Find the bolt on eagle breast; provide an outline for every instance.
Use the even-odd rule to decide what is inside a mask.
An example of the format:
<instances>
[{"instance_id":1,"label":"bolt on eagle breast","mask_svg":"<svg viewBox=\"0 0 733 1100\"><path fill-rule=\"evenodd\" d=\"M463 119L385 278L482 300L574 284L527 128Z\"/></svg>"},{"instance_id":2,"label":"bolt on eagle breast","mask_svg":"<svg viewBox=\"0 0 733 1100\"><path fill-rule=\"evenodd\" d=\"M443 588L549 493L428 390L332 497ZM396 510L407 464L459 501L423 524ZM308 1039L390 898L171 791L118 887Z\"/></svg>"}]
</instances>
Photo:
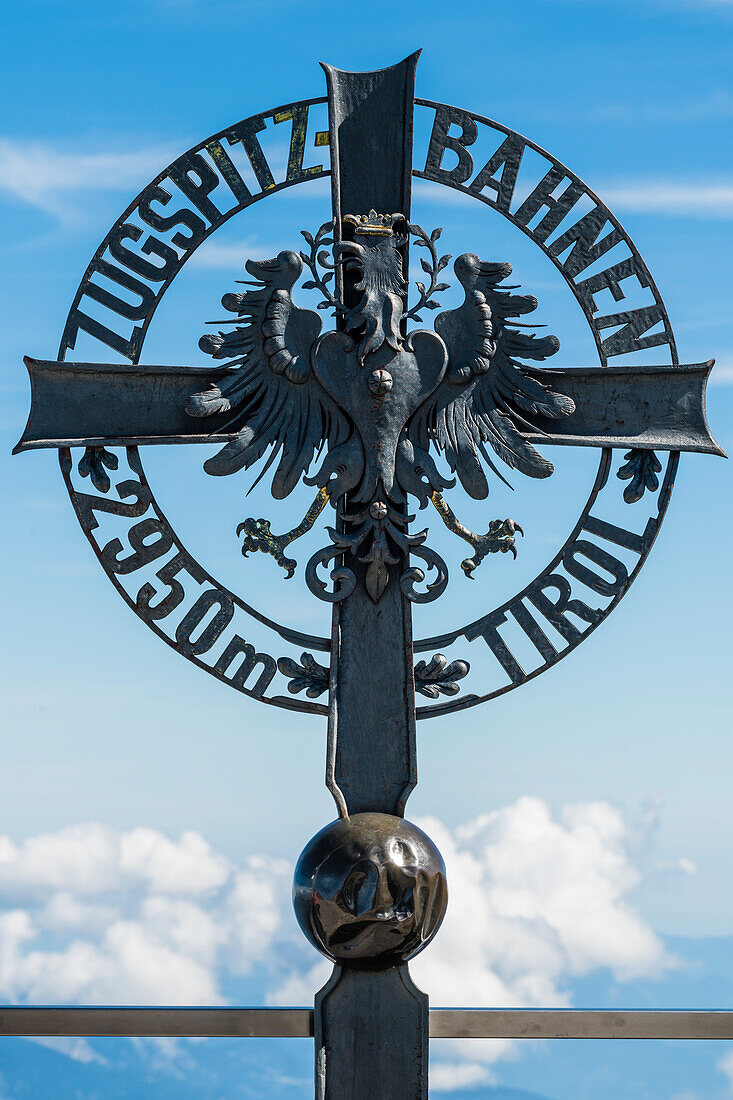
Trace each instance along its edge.
<instances>
[{"instance_id":1,"label":"bolt on eagle breast","mask_svg":"<svg viewBox=\"0 0 733 1100\"><path fill-rule=\"evenodd\" d=\"M534 375L523 359L543 361L559 349L558 338L520 331L530 327L517 319L536 310L537 299L505 284L512 265L484 262L470 252L457 257L453 269L465 295L461 306L437 314L434 330L407 328L424 311L441 308L434 296L450 288L439 276L452 257L438 254L439 228L429 234L400 215L372 212L344 217L352 238L334 243L333 222L324 223L315 235L303 232L309 251L283 251L273 260L245 262L251 290L223 295L222 306L236 316L233 329L201 337L200 348L232 369L224 379L188 399L186 413L201 418L217 414L218 431L233 437L203 467L211 475L230 475L265 459L260 478L279 457L272 481L272 496L283 500L301 480L318 491L302 522L282 536L273 534L268 520L247 518L238 527L244 555L257 550L271 554L291 578L297 563L285 555L286 546L311 529L325 506L345 500L340 531L327 528L334 547L320 553L320 563L349 552L369 565L365 582L371 598L378 601L389 581L389 566L410 552L435 565L440 558L423 545L427 532L409 533L408 500L414 497L421 508L432 502L446 527L470 544L474 554L461 563L468 578L489 553L516 552L515 535L523 530L511 519L491 521L485 534L475 534L460 523L442 495L456 480L442 475L430 451L443 458L471 498L484 499L490 490L486 472L504 479L495 460L536 479L549 476L554 468L522 434L528 413L556 420L574 412L574 403ZM410 237L429 255L420 262L430 281L417 283L418 301L408 310L402 250ZM306 267L311 275L301 286L323 294L317 309L331 309L339 328L323 333L320 314L295 305L291 291ZM344 284L349 284L354 305L345 305ZM321 465L307 477L317 457Z\"/></svg>"}]
</instances>

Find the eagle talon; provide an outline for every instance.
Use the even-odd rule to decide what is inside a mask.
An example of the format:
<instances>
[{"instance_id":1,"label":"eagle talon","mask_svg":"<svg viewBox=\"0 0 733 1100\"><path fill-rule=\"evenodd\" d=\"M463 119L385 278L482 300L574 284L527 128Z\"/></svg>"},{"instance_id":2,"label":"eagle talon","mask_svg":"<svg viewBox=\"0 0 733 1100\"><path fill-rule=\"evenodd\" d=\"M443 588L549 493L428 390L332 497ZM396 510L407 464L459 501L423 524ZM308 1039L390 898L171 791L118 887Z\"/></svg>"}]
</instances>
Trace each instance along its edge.
<instances>
[{"instance_id":1,"label":"eagle talon","mask_svg":"<svg viewBox=\"0 0 733 1100\"><path fill-rule=\"evenodd\" d=\"M248 518L239 524L236 530L238 536L244 534L241 552L246 558L250 552L261 551L271 555L286 572L286 579L291 579L297 567L297 561L286 557L284 553L285 547L310 530L330 498L327 489L321 488L300 524L290 531L279 536L272 534L269 520L262 518L256 519Z\"/></svg>"},{"instance_id":2,"label":"eagle talon","mask_svg":"<svg viewBox=\"0 0 733 1100\"><path fill-rule=\"evenodd\" d=\"M514 534L524 535L522 527L511 519L490 521L487 533L478 535L471 531L459 521L440 493L434 492L430 498L447 528L469 543L475 550L474 556L463 560L460 567L469 579L473 579L473 574L487 554L511 552L516 560L517 552Z\"/></svg>"},{"instance_id":3,"label":"eagle talon","mask_svg":"<svg viewBox=\"0 0 733 1100\"><path fill-rule=\"evenodd\" d=\"M262 551L271 555L275 560L286 572L286 579L292 578L297 567L297 560L285 557L284 552L285 547L293 540L291 532L278 536L272 534L269 520L262 518L258 519L248 518L237 526L237 535L245 534L241 548L243 556L247 557L250 552Z\"/></svg>"},{"instance_id":4,"label":"eagle talon","mask_svg":"<svg viewBox=\"0 0 733 1100\"><path fill-rule=\"evenodd\" d=\"M510 552L515 560L517 556L517 550L514 537L515 532L523 535L523 529L511 519L502 521L496 520L491 522L487 534L480 536L474 535L472 541L476 551L474 557L465 559L461 564L462 570L469 579L473 579L473 573L487 555L491 553L503 553Z\"/></svg>"}]
</instances>

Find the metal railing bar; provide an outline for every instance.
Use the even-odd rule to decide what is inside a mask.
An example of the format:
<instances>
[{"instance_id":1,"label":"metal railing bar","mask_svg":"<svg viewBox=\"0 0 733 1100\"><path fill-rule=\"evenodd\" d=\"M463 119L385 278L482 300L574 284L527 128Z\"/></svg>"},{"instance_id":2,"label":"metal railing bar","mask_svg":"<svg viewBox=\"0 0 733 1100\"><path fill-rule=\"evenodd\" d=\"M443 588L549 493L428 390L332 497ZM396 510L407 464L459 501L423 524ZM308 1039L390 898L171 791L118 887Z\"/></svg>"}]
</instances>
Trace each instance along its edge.
<instances>
[{"instance_id":1,"label":"metal railing bar","mask_svg":"<svg viewBox=\"0 0 733 1100\"><path fill-rule=\"evenodd\" d=\"M271 1037L308 1038L313 1036L313 1010L305 1008L193 1008L89 1007L17 1007L1 1006L0 1011L0 1035L33 1035L161 1037Z\"/></svg>"},{"instance_id":2,"label":"metal railing bar","mask_svg":"<svg viewBox=\"0 0 733 1100\"><path fill-rule=\"evenodd\" d=\"M430 1037L435 1038L585 1039L733 1039L733 1011L637 1010L609 1010L521 1009L517 1010L485 1009L433 1009L430 1013Z\"/></svg>"},{"instance_id":3,"label":"metal railing bar","mask_svg":"<svg viewBox=\"0 0 733 1100\"><path fill-rule=\"evenodd\" d=\"M0 1006L0 1036L241 1037L313 1038L313 1009L303 1008L32 1007ZM733 1040L733 1011L536 1009L454 1009L438 1008L430 1010L430 1037L435 1038L584 1039L630 1039Z\"/></svg>"}]
</instances>

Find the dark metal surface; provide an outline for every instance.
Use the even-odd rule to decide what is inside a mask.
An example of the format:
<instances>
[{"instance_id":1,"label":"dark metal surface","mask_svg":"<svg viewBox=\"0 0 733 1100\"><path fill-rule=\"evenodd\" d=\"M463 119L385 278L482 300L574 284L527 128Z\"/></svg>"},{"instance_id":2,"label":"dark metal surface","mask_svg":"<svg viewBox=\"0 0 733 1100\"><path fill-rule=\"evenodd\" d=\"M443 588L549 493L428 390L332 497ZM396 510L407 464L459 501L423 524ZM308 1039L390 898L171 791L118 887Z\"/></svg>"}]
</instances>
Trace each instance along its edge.
<instances>
[{"instance_id":1,"label":"dark metal surface","mask_svg":"<svg viewBox=\"0 0 733 1100\"><path fill-rule=\"evenodd\" d=\"M192 422L184 407L205 384L218 387L239 374L234 367L222 372L208 368L41 361L25 357L32 388L31 415L15 453L33 448L217 442L220 438L237 441L242 432L233 428L228 408L210 418L203 433L200 420ZM525 410L518 436L548 446L558 445L690 451L726 456L711 435L705 414L705 384L715 361L700 364L526 371L527 377L562 390L575 406L568 418L551 418ZM345 352L346 338L333 334L339 345L322 345L314 360L324 386L360 431L370 454L375 453L376 440L383 440L391 464L385 468L381 449L379 465L371 471L356 460L349 477L372 486L387 473L390 489L395 475L396 442L405 423L437 385L446 367L436 343L432 367L435 377L432 384L412 352L374 356L373 362L385 361L397 382L402 408L386 400L392 386L375 396L384 399L385 417L376 417L363 405L362 390L371 387L369 378L363 379L355 354ZM425 494L407 465L403 469L403 492ZM372 496L364 490L358 500ZM328 485L332 495L339 487Z\"/></svg>"},{"instance_id":2,"label":"dark metal surface","mask_svg":"<svg viewBox=\"0 0 733 1100\"><path fill-rule=\"evenodd\" d=\"M434 699L441 695L453 696L459 692L460 687L457 681L464 678L470 670L469 662L459 660L448 663L445 655L439 653L434 655L430 662L420 661L414 666L415 690L428 697Z\"/></svg>"},{"instance_id":3,"label":"dark metal surface","mask_svg":"<svg viewBox=\"0 0 733 1100\"><path fill-rule=\"evenodd\" d=\"M366 811L402 815L406 800L417 781L412 636L410 602L397 580L409 571L409 552L392 537L390 547L383 536L386 523L395 531L408 528L407 509L383 481L367 504L378 504L363 520L372 530L372 550L348 560L355 584L348 598L334 602L326 780L342 816ZM371 1100L376 1082L383 1100L426 1100L428 1083L428 997L413 986L406 965L377 973L336 967L329 983L315 996L316 1100ZM357 237L350 216L399 213L409 226L411 193L413 106L417 54L381 72L353 74L326 67L329 100L334 238L337 246ZM404 323L396 330L391 317L405 317L406 286L395 282L394 274L408 271L409 234L404 233L397 247L399 260L388 279L392 294L381 328L390 355L384 362L372 354L366 370L368 402L378 416L395 403L397 386L374 395L367 383L374 369L386 369L394 379L396 359L423 392L423 376L436 384L445 368L443 353L429 352L427 376L422 373L413 350L394 350L404 336ZM364 317L364 337L379 336L379 318L375 318L369 285L361 285L353 265L340 265L335 286L346 307ZM354 531L348 517L362 510L347 492L338 505L337 534L343 538ZM379 471L379 454L372 451L371 463ZM347 315L339 320L341 329L348 328ZM374 583L374 564L383 575ZM404 409L417 407L414 395ZM355 241L368 248L368 237Z\"/></svg>"},{"instance_id":4,"label":"dark metal surface","mask_svg":"<svg viewBox=\"0 0 733 1100\"><path fill-rule=\"evenodd\" d=\"M433 1009L430 1013L430 1038L595 1039L718 1040L733 1039L733 1011L533 1009Z\"/></svg>"},{"instance_id":5,"label":"dark metal surface","mask_svg":"<svg viewBox=\"0 0 733 1100\"><path fill-rule=\"evenodd\" d=\"M306 1008L110 1007L0 1006L0 1036L42 1035L147 1037L152 1036L191 1037L270 1037L309 1038L313 1036L313 1010Z\"/></svg>"},{"instance_id":6,"label":"dark metal surface","mask_svg":"<svg viewBox=\"0 0 733 1100\"><path fill-rule=\"evenodd\" d=\"M330 980L315 997L314 1030L316 1057L316 1100L375 1100L427 1100L429 1020L428 999L411 981L407 965L380 972L362 971L336 966Z\"/></svg>"},{"instance_id":7,"label":"dark metal surface","mask_svg":"<svg viewBox=\"0 0 733 1100\"><path fill-rule=\"evenodd\" d=\"M402 818L376 813L364 813L337 820L324 828L307 844L296 865L293 886L293 902L299 925L310 942L331 960L353 968L381 970L403 963L425 948L437 931L446 911L447 893L444 864L438 849L422 830Z\"/></svg>"},{"instance_id":8,"label":"dark metal surface","mask_svg":"<svg viewBox=\"0 0 733 1100\"><path fill-rule=\"evenodd\" d=\"M368 364L358 372L359 351L354 351L354 368L347 370L346 386L366 383L367 402L356 395L348 402L365 440L365 468L373 472L351 484L339 504L336 539L357 538L356 553L347 558L349 597L334 603L327 761L327 782L341 814L371 811L401 815L416 778L414 696L410 603L397 582L410 565L404 544L386 537L388 523L392 532L406 528L406 510L392 490L390 471L379 458L379 438L373 427L380 423L392 433L391 456L395 454L399 432L409 411L417 407L424 385L435 387L445 367L442 353L428 355L430 383L425 383L415 355L392 348L399 334L389 324L381 346L370 352ZM365 252L372 246L347 215L400 213L402 220L387 227L392 234L395 224L409 224L412 156L412 105L417 54L396 66L375 73L351 74L327 66L335 246L357 243ZM369 286L358 285L364 262L355 274L351 265L341 265L336 275L336 292L348 310L356 310L355 318L371 308ZM376 236L374 264L385 256L393 278L407 269L408 233L402 233L395 254L393 236ZM399 365L410 385L402 396L396 386L384 395L372 395L367 384L373 369L388 369L395 377ZM339 385L336 371L327 360L322 368L332 385ZM403 315L404 284L390 308ZM344 350L349 343L348 336L339 334L327 339ZM362 517L364 504L385 505ZM363 547L359 528L363 523L367 545ZM338 323L346 330L348 313ZM350 362L341 353L338 364Z\"/></svg>"},{"instance_id":9,"label":"dark metal surface","mask_svg":"<svg viewBox=\"0 0 733 1100\"><path fill-rule=\"evenodd\" d=\"M314 1034L314 1010L307 1008L277 1008L65 1007L34 1007L0 1006L0 1036L48 1035L83 1036L258 1037L312 1038ZM594 1039L733 1040L733 1011L677 1010L494 1009L433 1008L429 1013L429 1035L435 1039L507 1038L514 1039Z\"/></svg>"}]
</instances>

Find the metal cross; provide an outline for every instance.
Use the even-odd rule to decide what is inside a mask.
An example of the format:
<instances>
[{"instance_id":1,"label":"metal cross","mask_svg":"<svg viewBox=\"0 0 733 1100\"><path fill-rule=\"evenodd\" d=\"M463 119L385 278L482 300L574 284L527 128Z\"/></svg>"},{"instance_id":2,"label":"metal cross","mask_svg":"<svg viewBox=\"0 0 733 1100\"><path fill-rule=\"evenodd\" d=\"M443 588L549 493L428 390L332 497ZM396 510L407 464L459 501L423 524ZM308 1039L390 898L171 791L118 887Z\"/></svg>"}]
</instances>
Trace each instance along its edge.
<instances>
[{"instance_id":1,"label":"metal cross","mask_svg":"<svg viewBox=\"0 0 733 1100\"><path fill-rule=\"evenodd\" d=\"M364 451L362 486L373 468L375 491L351 484L338 493L336 478L321 483L319 506L334 495L338 507L334 546L319 559L349 561L333 594L333 617L329 705L327 781L344 823L361 814L373 846L383 843L379 814L402 819L409 794L417 782L411 603L417 596L411 586L410 552L417 552L432 565L440 561L410 533L406 499L384 488L408 420L437 387L447 364L434 338L399 344L406 332L407 294L404 283L395 290L398 350L386 340L370 360L369 393L359 388L368 347L353 350L358 337L368 344L371 320L380 325L364 306L357 274L344 262L335 277L342 309L338 332L327 337L312 361L320 383L337 409L358 426ZM32 409L19 449L241 441L240 426L232 426L230 408L214 409L205 421L191 417L191 407L225 391L238 369L26 360L32 383ZM330 981L316 997L315 1018L317 1096L323 1100L416 1100L427 1096L428 998L412 984L405 959L411 953L399 942L391 951L391 965L372 969L366 951L353 966L339 958ZM377 72L349 73L326 66L335 251L354 255L368 240L391 238L406 272L410 234L395 236L394 225L410 223L415 55L397 65ZM526 444L722 453L708 433L702 394L711 363L693 365L525 370L524 379L563 402L562 414L527 400L516 430ZM448 525L465 532L431 481L431 498ZM456 317L439 330L447 343L464 338ZM365 552L353 529L362 514L372 539ZM444 900L432 893L427 903L442 915ZM446 585L435 581L433 596ZM322 927L311 938L328 935Z\"/></svg>"}]
</instances>

